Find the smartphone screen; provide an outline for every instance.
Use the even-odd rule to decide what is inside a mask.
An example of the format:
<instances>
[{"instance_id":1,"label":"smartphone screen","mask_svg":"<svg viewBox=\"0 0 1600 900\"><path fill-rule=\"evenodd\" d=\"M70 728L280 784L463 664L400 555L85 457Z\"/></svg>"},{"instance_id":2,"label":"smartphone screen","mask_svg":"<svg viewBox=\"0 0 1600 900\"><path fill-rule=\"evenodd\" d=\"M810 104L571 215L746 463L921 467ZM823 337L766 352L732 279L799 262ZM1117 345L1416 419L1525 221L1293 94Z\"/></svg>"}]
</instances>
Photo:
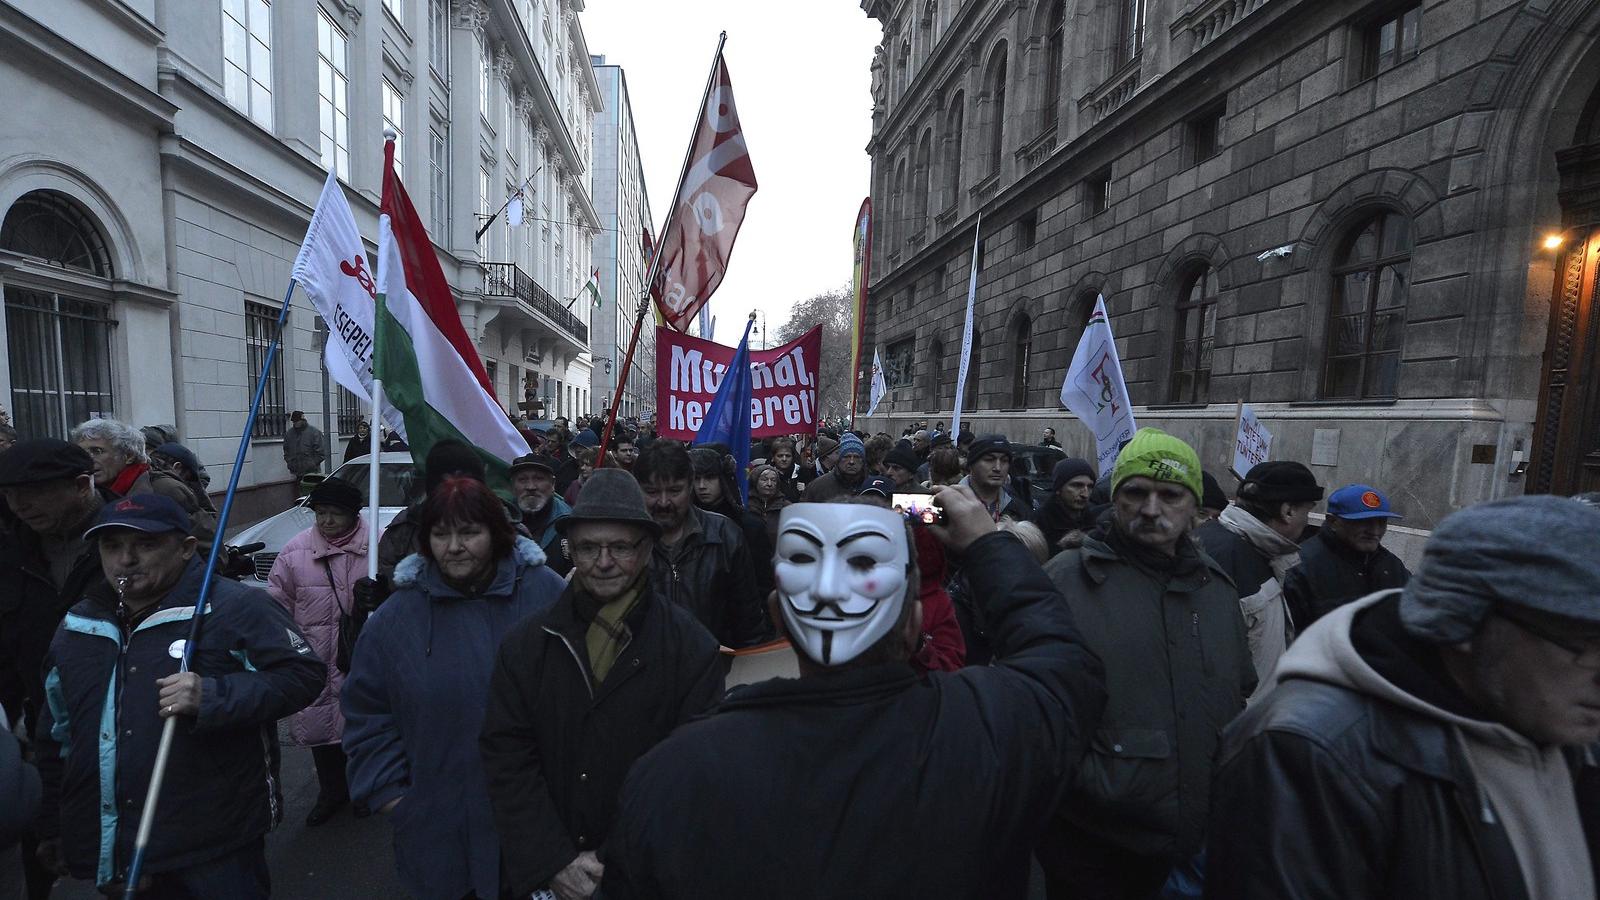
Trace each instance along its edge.
<instances>
[{"instance_id":1,"label":"smartphone screen","mask_svg":"<svg viewBox=\"0 0 1600 900\"><path fill-rule=\"evenodd\" d=\"M932 495L917 493L894 493L891 499L891 507L912 522L928 525L944 524L945 519L943 510Z\"/></svg>"}]
</instances>

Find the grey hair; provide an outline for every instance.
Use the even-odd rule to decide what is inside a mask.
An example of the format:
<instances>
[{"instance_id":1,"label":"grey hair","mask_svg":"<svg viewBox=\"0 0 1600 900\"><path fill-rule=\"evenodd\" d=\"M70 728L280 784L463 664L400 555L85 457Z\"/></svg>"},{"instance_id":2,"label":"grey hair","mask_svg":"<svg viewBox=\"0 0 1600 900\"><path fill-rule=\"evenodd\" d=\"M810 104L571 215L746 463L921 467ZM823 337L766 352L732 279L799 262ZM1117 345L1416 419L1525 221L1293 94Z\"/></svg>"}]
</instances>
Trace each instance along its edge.
<instances>
[{"instance_id":1,"label":"grey hair","mask_svg":"<svg viewBox=\"0 0 1600 900\"><path fill-rule=\"evenodd\" d=\"M108 441L114 449L122 452L132 461L140 463L149 463L145 437L140 429L118 420L103 418L93 418L79 425L72 430L70 437L72 443L77 444L86 439L100 439Z\"/></svg>"}]
</instances>

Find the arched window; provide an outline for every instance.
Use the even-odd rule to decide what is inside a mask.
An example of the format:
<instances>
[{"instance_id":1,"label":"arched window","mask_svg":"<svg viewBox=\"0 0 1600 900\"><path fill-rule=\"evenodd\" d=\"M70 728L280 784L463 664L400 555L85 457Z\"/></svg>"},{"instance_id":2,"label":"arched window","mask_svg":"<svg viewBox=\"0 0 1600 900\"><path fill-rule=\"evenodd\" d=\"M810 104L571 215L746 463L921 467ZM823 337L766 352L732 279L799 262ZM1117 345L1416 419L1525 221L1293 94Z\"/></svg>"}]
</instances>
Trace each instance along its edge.
<instances>
[{"instance_id":1,"label":"arched window","mask_svg":"<svg viewBox=\"0 0 1600 900\"><path fill-rule=\"evenodd\" d=\"M1365 221L1345 240L1333 270L1333 295L1322 396L1326 399L1388 399L1396 396L1412 240L1409 218L1399 213L1383 212Z\"/></svg>"},{"instance_id":2,"label":"arched window","mask_svg":"<svg viewBox=\"0 0 1600 900\"><path fill-rule=\"evenodd\" d=\"M75 269L106 278L112 278L112 268L106 244L98 229L85 213L67 196L54 191L38 190L21 196L9 209L0 228L0 248L39 258L52 264Z\"/></svg>"},{"instance_id":3,"label":"arched window","mask_svg":"<svg viewBox=\"0 0 1600 900\"><path fill-rule=\"evenodd\" d=\"M1129 63L1138 56L1142 48L1146 23L1146 0L1119 0L1118 27L1118 59L1121 64Z\"/></svg>"},{"instance_id":4,"label":"arched window","mask_svg":"<svg viewBox=\"0 0 1600 900\"><path fill-rule=\"evenodd\" d=\"M1186 280L1184 289L1176 306L1176 324L1174 335L1172 371L1169 401L1176 403L1206 403L1209 399L1209 379L1216 324L1217 301L1219 290L1216 272L1208 266L1194 269Z\"/></svg>"},{"instance_id":5,"label":"arched window","mask_svg":"<svg viewBox=\"0 0 1600 900\"><path fill-rule=\"evenodd\" d=\"M928 227L927 218L930 214L929 205L930 178L932 145L932 131L929 129L924 131L916 152L912 194L912 221L909 229L914 233L919 233Z\"/></svg>"},{"instance_id":6,"label":"arched window","mask_svg":"<svg viewBox=\"0 0 1600 900\"><path fill-rule=\"evenodd\" d=\"M993 174L1000 170L1004 141L1004 127L1006 115L1007 45L1002 41L994 52L985 81L985 90L988 102L985 128L988 171Z\"/></svg>"},{"instance_id":7,"label":"arched window","mask_svg":"<svg viewBox=\"0 0 1600 900\"><path fill-rule=\"evenodd\" d=\"M936 410L941 408L942 397L946 394L947 381L946 376L952 369L944 355L944 344L940 339L934 339L931 343L928 359L929 363L926 378L927 401L924 405L925 409Z\"/></svg>"},{"instance_id":8,"label":"arched window","mask_svg":"<svg viewBox=\"0 0 1600 900\"><path fill-rule=\"evenodd\" d=\"M75 295L77 281L57 283L47 267L67 268L106 280L107 289L114 273L107 241L91 217L67 195L45 189L26 193L11 206L0 225L0 248L42 261L46 267L23 266L25 278L9 279L4 292L11 394L9 401L13 424L23 435L65 437L70 428L94 415L114 415L111 343L114 324L106 304Z\"/></svg>"},{"instance_id":9,"label":"arched window","mask_svg":"<svg viewBox=\"0 0 1600 900\"><path fill-rule=\"evenodd\" d=\"M942 165L944 182L944 209L952 208L957 204L961 182L961 169L963 157L964 129L964 112L965 100L964 93L959 91L952 96L945 131L945 157Z\"/></svg>"},{"instance_id":10,"label":"arched window","mask_svg":"<svg viewBox=\"0 0 1600 900\"><path fill-rule=\"evenodd\" d=\"M1028 406L1028 388L1030 367L1032 352L1032 322L1030 317L1024 313L1017 316L1012 327L1011 404L1011 408L1024 408Z\"/></svg>"},{"instance_id":11,"label":"arched window","mask_svg":"<svg viewBox=\"0 0 1600 900\"><path fill-rule=\"evenodd\" d=\"M1051 6L1046 30L1044 88L1042 100L1042 130L1048 130L1056 127L1058 121L1064 62L1064 17L1063 0L1050 0Z\"/></svg>"}]
</instances>

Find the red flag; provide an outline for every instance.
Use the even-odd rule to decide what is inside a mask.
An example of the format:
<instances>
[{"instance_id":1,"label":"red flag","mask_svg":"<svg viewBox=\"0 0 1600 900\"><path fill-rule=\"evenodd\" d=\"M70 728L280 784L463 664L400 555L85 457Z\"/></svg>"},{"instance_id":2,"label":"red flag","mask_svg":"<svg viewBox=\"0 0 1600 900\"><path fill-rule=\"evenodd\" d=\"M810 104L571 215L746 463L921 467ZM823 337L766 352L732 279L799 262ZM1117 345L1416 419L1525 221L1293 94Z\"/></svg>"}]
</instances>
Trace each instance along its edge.
<instances>
[{"instance_id":1,"label":"red flag","mask_svg":"<svg viewBox=\"0 0 1600 900\"><path fill-rule=\"evenodd\" d=\"M651 287L659 310L669 327L684 333L721 282L749 199L757 191L757 183L741 130L726 64L719 52L686 167L659 249L662 255L661 280Z\"/></svg>"}]
</instances>

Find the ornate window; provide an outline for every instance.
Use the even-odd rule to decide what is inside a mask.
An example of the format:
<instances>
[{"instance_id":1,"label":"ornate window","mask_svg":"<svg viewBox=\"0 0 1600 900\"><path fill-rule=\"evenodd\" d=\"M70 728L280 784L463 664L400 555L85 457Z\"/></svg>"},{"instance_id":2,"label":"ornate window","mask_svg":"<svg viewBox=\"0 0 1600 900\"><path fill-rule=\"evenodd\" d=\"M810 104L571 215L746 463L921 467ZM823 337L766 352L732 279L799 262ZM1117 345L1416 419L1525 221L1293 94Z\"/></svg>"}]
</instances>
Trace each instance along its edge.
<instances>
[{"instance_id":1,"label":"ornate window","mask_svg":"<svg viewBox=\"0 0 1600 900\"><path fill-rule=\"evenodd\" d=\"M890 217L888 232L890 236L889 246L891 254L899 252L908 233L906 222L908 214L907 191L907 163L905 159L901 159L896 167L891 196Z\"/></svg>"},{"instance_id":2,"label":"ornate window","mask_svg":"<svg viewBox=\"0 0 1600 900\"><path fill-rule=\"evenodd\" d=\"M1193 271L1185 283L1185 288L1176 305L1176 325L1174 333L1172 372L1169 395L1169 402L1201 404L1209 401L1209 383L1216 326L1217 302L1219 291L1216 271L1207 266Z\"/></svg>"},{"instance_id":3,"label":"ornate window","mask_svg":"<svg viewBox=\"0 0 1600 900\"><path fill-rule=\"evenodd\" d=\"M24 195L9 208L0 229L0 247L104 278L112 278L112 266L106 244L97 227L83 211L65 195L50 190L37 190Z\"/></svg>"},{"instance_id":4,"label":"ornate window","mask_svg":"<svg viewBox=\"0 0 1600 900\"><path fill-rule=\"evenodd\" d=\"M1395 397L1402 344L1412 238L1409 219L1401 213L1383 212L1364 222L1346 239L1333 270L1333 295L1322 396L1326 399L1386 399Z\"/></svg>"},{"instance_id":5,"label":"ornate window","mask_svg":"<svg viewBox=\"0 0 1600 900\"><path fill-rule=\"evenodd\" d=\"M926 130L918 146L915 158L912 219L910 229L912 233L919 233L926 229L929 212L930 172L932 164L931 155L932 149L932 131Z\"/></svg>"},{"instance_id":6,"label":"ornate window","mask_svg":"<svg viewBox=\"0 0 1600 900\"><path fill-rule=\"evenodd\" d=\"M943 162L943 172L946 202L946 209L954 207L959 196L964 138L964 112L965 100L964 93L958 91L952 98L946 126L945 158Z\"/></svg>"},{"instance_id":7,"label":"ornate window","mask_svg":"<svg viewBox=\"0 0 1600 900\"><path fill-rule=\"evenodd\" d=\"M990 174L1000 171L1004 142L1004 130L1006 114L1007 64L1007 46L1003 41L995 50L985 82L989 110L986 118L987 162Z\"/></svg>"}]
</instances>

